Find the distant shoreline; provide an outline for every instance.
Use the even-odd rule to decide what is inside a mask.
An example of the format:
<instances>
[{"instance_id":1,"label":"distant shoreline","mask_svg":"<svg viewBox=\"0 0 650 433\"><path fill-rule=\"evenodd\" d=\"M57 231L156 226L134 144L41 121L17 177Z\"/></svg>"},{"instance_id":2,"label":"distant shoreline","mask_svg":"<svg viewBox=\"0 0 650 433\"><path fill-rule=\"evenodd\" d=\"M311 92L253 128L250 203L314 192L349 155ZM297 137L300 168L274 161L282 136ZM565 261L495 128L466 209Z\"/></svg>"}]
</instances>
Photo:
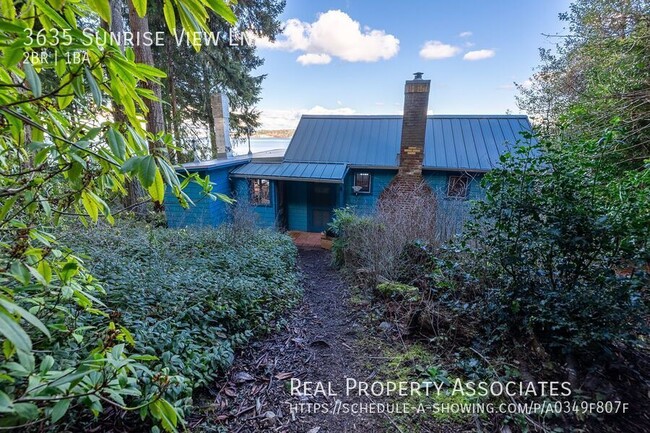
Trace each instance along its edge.
<instances>
[{"instance_id":1,"label":"distant shoreline","mask_svg":"<svg viewBox=\"0 0 650 433\"><path fill-rule=\"evenodd\" d=\"M282 129L280 130L259 130L254 133L250 138L280 138L287 139L292 137L295 130L291 129Z\"/></svg>"},{"instance_id":2,"label":"distant shoreline","mask_svg":"<svg viewBox=\"0 0 650 433\"><path fill-rule=\"evenodd\" d=\"M266 152L281 149L286 149L290 141L290 138L262 137L255 137L251 136L250 147L252 153ZM246 142L234 143L233 150L235 155L245 155L248 151L248 146Z\"/></svg>"}]
</instances>

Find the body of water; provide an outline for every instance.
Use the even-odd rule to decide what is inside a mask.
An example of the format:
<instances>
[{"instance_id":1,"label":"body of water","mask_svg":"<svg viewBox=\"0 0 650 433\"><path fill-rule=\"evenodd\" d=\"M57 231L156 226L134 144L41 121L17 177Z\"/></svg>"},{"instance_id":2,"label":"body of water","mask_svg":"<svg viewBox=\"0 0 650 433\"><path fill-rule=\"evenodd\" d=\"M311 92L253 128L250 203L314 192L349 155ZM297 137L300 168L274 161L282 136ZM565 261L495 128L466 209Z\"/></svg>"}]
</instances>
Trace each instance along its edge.
<instances>
[{"instance_id":1,"label":"body of water","mask_svg":"<svg viewBox=\"0 0 650 433\"><path fill-rule=\"evenodd\" d=\"M290 141L290 138L251 138L250 142L251 144L251 151L254 153L277 149L286 149ZM248 144L246 140L242 142L232 142L234 155L244 155L248 153Z\"/></svg>"}]
</instances>

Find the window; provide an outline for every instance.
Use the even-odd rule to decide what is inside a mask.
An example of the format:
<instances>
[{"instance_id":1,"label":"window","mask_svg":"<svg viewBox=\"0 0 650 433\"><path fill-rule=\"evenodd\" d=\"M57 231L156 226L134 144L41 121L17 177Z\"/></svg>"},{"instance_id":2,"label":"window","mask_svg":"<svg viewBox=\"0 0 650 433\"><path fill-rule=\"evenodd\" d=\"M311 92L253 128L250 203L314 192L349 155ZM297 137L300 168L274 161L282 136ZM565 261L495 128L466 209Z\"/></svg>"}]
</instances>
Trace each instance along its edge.
<instances>
[{"instance_id":1,"label":"window","mask_svg":"<svg viewBox=\"0 0 650 433\"><path fill-rule=\"evenodd\" d=\"M270 185L269 180L265 179L252 179L250 181L251 203L255 205L270 205Z\"/></svg>"},{"instance_id":2,"label":"window","mask_svg":"<svg viewBox=\"0 0 650 433\"><path fill-rule=\"evenodd\" d=\"M357 193L371 193L371 176L369 173L365 173L359 172L361 173L355 173L354 178L353 192Z\"/></svg>"},{"instance_id":3,"label":"window","mask_svg":"<svg viewBox=\"0 0 650 433\"><path fill-rule=\"evenodd\" d=\"M468 195L469 190L470 178L467 176L449 176L448 180L447 193L448 198L462 199L466 199Z\"/></svg>"}]
</instances>

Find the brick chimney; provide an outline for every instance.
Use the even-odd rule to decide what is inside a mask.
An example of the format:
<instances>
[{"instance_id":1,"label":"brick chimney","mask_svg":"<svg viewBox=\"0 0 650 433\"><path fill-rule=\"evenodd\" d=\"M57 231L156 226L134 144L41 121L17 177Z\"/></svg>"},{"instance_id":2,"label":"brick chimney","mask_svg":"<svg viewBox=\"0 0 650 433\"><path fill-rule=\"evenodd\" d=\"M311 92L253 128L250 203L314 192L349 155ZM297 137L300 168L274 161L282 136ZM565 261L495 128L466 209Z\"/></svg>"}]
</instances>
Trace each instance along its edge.
<instances>
[{"instance_id":1,"label":"brick chimney","mask_svg":"<svg viewBox=\"0 0 650 433\"><path fill-rule=\"evenodd\" d=\"M422 73L417 72L413 80L406 81L405 90L404 109L398 172L391 182L381 195L380 200L398 201L408 208L409 194L433 196L433 192L425 182L422 175L428 104L430 85L430 80L422 80Z\"/></svg>"},{"instance_id":2,"label":"brick chimney","mask_svg":"<svg viewBox=\"0 0 650 433\"><path fill-rule=\"evenodd\" d=\"M414 74L414 79L406 81L400 153L399 164L399 176L415 176L421 179L424 153L424 147L426 128L428 103L430 87L430 80L422 80L422 73L419 72Z\"/></svg>"},{"instance_id":3,"label":"brick chimney","mask_svg":"<svg viewBox=\"0 0 650 433\"><path fill-rule=\"evenodd\" d=\"M210 100L213 119L213 129L214 137L212 153L215 158L220 159L224 159L232 156L232 149L230 140L229 119L229 101L227 95L222 93L216 93L211 95Z\"/></svg>"}]
</instances>

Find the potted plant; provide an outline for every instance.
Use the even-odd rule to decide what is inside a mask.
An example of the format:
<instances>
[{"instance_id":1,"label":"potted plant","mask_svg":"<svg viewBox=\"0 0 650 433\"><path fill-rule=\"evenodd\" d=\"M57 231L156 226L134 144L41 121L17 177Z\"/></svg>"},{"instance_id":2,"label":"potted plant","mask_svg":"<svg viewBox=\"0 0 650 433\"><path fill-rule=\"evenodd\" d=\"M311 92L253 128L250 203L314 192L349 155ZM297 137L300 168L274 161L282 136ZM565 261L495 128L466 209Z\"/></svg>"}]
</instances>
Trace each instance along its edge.
<instances>
[{"instance_id":1,"label":"potted plant","mask_svg":"<svg viewBox=\"0 0 650 433\"><path fill-rule=\"evenodd\" d=\"M329 228L328 229L322 232L321 234L321 238L320 242L321 248L329 250L331 250L333 241L336 236L334 232Z\"/></svg>"}]
</instances>

